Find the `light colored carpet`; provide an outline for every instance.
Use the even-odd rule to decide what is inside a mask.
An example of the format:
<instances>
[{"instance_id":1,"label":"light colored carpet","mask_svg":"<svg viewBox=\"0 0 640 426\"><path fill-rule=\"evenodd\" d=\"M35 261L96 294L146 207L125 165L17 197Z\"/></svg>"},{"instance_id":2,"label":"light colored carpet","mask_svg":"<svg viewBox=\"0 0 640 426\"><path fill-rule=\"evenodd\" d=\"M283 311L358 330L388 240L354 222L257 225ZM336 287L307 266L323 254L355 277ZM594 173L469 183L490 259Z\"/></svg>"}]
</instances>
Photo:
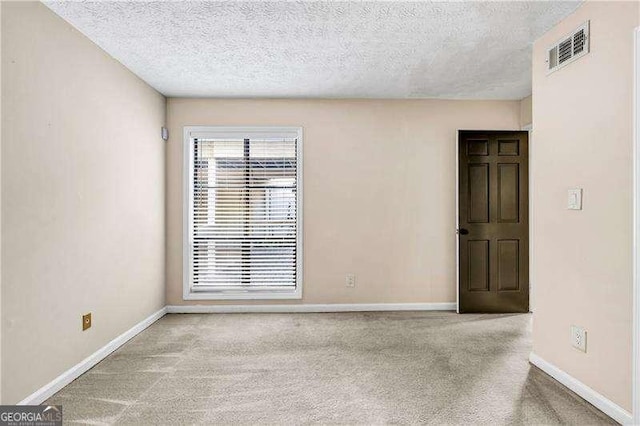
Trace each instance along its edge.
<instances>
[{"instance_id":1,"label":"light colored carpet","mask_svg":"<svg viewBox=\"0 0 640 426\"><path fill-rule=\"evenodd\" d=\"M48 404L62 404L65 420L98 424L385 424L613 424L606 416L528 363L531 315L458 315L447 312L379 312L375 313L167 315L50 399Z\"/></svg>"}]
</instances>

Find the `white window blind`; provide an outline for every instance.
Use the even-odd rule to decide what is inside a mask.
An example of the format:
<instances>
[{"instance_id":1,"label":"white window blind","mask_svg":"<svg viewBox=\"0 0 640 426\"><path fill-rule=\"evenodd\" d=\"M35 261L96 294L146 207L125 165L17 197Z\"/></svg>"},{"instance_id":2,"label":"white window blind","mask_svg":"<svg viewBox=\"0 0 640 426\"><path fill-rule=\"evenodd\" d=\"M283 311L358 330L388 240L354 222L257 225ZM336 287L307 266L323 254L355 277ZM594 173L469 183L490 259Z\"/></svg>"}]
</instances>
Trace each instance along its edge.
<instances>
[{"instance_id":1,"label":"white window blind","mask_svg":"<svg viewBox=\"0 0 640 426\"><path fill-rule=\"evenodd\" d=\"M299 133L276 131L240 132L194 132L188 137L190 163L189 250L189 294L204 294L262 298L266 295L274 297L299 295L300 238L299 233L299 164Z\"/></svg>"}]
</instances>

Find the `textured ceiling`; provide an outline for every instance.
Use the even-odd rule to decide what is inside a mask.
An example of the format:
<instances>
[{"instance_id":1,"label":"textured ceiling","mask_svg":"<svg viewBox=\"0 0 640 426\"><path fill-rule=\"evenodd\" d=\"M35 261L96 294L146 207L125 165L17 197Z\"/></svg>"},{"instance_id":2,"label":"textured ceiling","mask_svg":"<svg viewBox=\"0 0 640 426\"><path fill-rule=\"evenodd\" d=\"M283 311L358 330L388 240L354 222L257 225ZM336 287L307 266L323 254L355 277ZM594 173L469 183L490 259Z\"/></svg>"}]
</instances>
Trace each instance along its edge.
<instances>
[{"instance_id":1,"label":"textured ceiling","mask_svg":"<svg viewBox=\"0 0 640 426\"><path fill-rule=\"evenodd\" d=\"M531 43L577 7L581 2L317 2L276 2L196 1L122 2L45 2L49 7L156 89L168 96L223 97L421 98L478 99L520 99L531 94Z\"/></svg>"}]
</instances>

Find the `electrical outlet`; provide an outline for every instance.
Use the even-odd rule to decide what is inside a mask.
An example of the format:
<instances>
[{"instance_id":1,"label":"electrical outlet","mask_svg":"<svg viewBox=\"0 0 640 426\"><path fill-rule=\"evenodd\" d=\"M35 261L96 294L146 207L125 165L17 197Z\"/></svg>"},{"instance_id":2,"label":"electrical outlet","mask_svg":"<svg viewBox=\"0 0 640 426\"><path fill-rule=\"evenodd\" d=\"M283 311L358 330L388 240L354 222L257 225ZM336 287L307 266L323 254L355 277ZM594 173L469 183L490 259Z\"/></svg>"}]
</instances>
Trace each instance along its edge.
<instances>
[{"instance_id":1,"label":"electrical outlet","mask_svg":"<svg viewBox=\"0 0 640 426\"><path fill-rule=\"evenodd\" d=\"M584 191L580 188L568 189L568 204L567 208L570 210L582 210L582 193Z\"/></svg>"},{"instance_id":2,"label":"electrical outlet","mask_svg":"<svg viewBox=\"0 0 640 426\"><path fill-rule=\"evenodd\" d=\"M87 314L82 315L82 330L84 331L90 328L92 324L91 313L87 313Z\"/></svg>"},{"instance_id":3,"label":"electrical outlet","mask_svg":"<svg viewBox=\"0 0 640 426\"><path fill-rule=\"evenodd\" d=\"M576 326L571 325L571 340L572 346L586 353L586 332L583 328Z\"/></svg>"},{"instance_id":4,"label":"electrical outlet","mask_svg":"<svg viewBox=\"0 0 640 426\"><path fill-rule=\"evenodd\" d=\"M346 287L352 288L356 286L355 285L356 278L354 274L347 274L346 277Z\"/></svg>"}]
</instances>

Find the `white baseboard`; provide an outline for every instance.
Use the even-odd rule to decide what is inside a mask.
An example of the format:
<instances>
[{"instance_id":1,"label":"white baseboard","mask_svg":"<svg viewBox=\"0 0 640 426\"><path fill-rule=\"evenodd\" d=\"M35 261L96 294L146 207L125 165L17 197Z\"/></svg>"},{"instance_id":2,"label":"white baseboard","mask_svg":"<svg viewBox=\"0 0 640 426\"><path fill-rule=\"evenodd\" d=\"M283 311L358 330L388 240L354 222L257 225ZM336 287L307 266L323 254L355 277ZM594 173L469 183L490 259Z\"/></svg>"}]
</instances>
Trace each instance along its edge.
<instances>
[{"instance_id":1,"label":"white baseboard","mask_svg":"<svg viewBox=\"0 0 640 426\"><path fill-rule=\"evenodd\" d=\"M167 313L297 313L330 312L351 312L374 311L455 311L456 307L456 303L375 303L373 304L294 304L230 305L171 305L167 306Z\"/></svg>"},{"instance_id":2,"label":"white baseboard","mask_svg":"<svg viewBox=\"0 0 640 426\"><path fill-rule=\"evenodd\" d=\"M38 405L45 401L57 392L101 361L114 351L148 327L167 313L167 307L162 308L111 341L94 353L24 399L17 404L20 405Z\"/></svg>"},{"instance_id":3,"label":"white baseboard","mask_svg":"<svg viewBox=\"0 0 640 426\"><path fill-rule=\"evenodd\" d=\"M633 419L631 414L616 404L567 373L533 353L528 357L530 362L590 403L617 422L624 425L629 425L633 424Z\"/></svg>"}]
</instances>

